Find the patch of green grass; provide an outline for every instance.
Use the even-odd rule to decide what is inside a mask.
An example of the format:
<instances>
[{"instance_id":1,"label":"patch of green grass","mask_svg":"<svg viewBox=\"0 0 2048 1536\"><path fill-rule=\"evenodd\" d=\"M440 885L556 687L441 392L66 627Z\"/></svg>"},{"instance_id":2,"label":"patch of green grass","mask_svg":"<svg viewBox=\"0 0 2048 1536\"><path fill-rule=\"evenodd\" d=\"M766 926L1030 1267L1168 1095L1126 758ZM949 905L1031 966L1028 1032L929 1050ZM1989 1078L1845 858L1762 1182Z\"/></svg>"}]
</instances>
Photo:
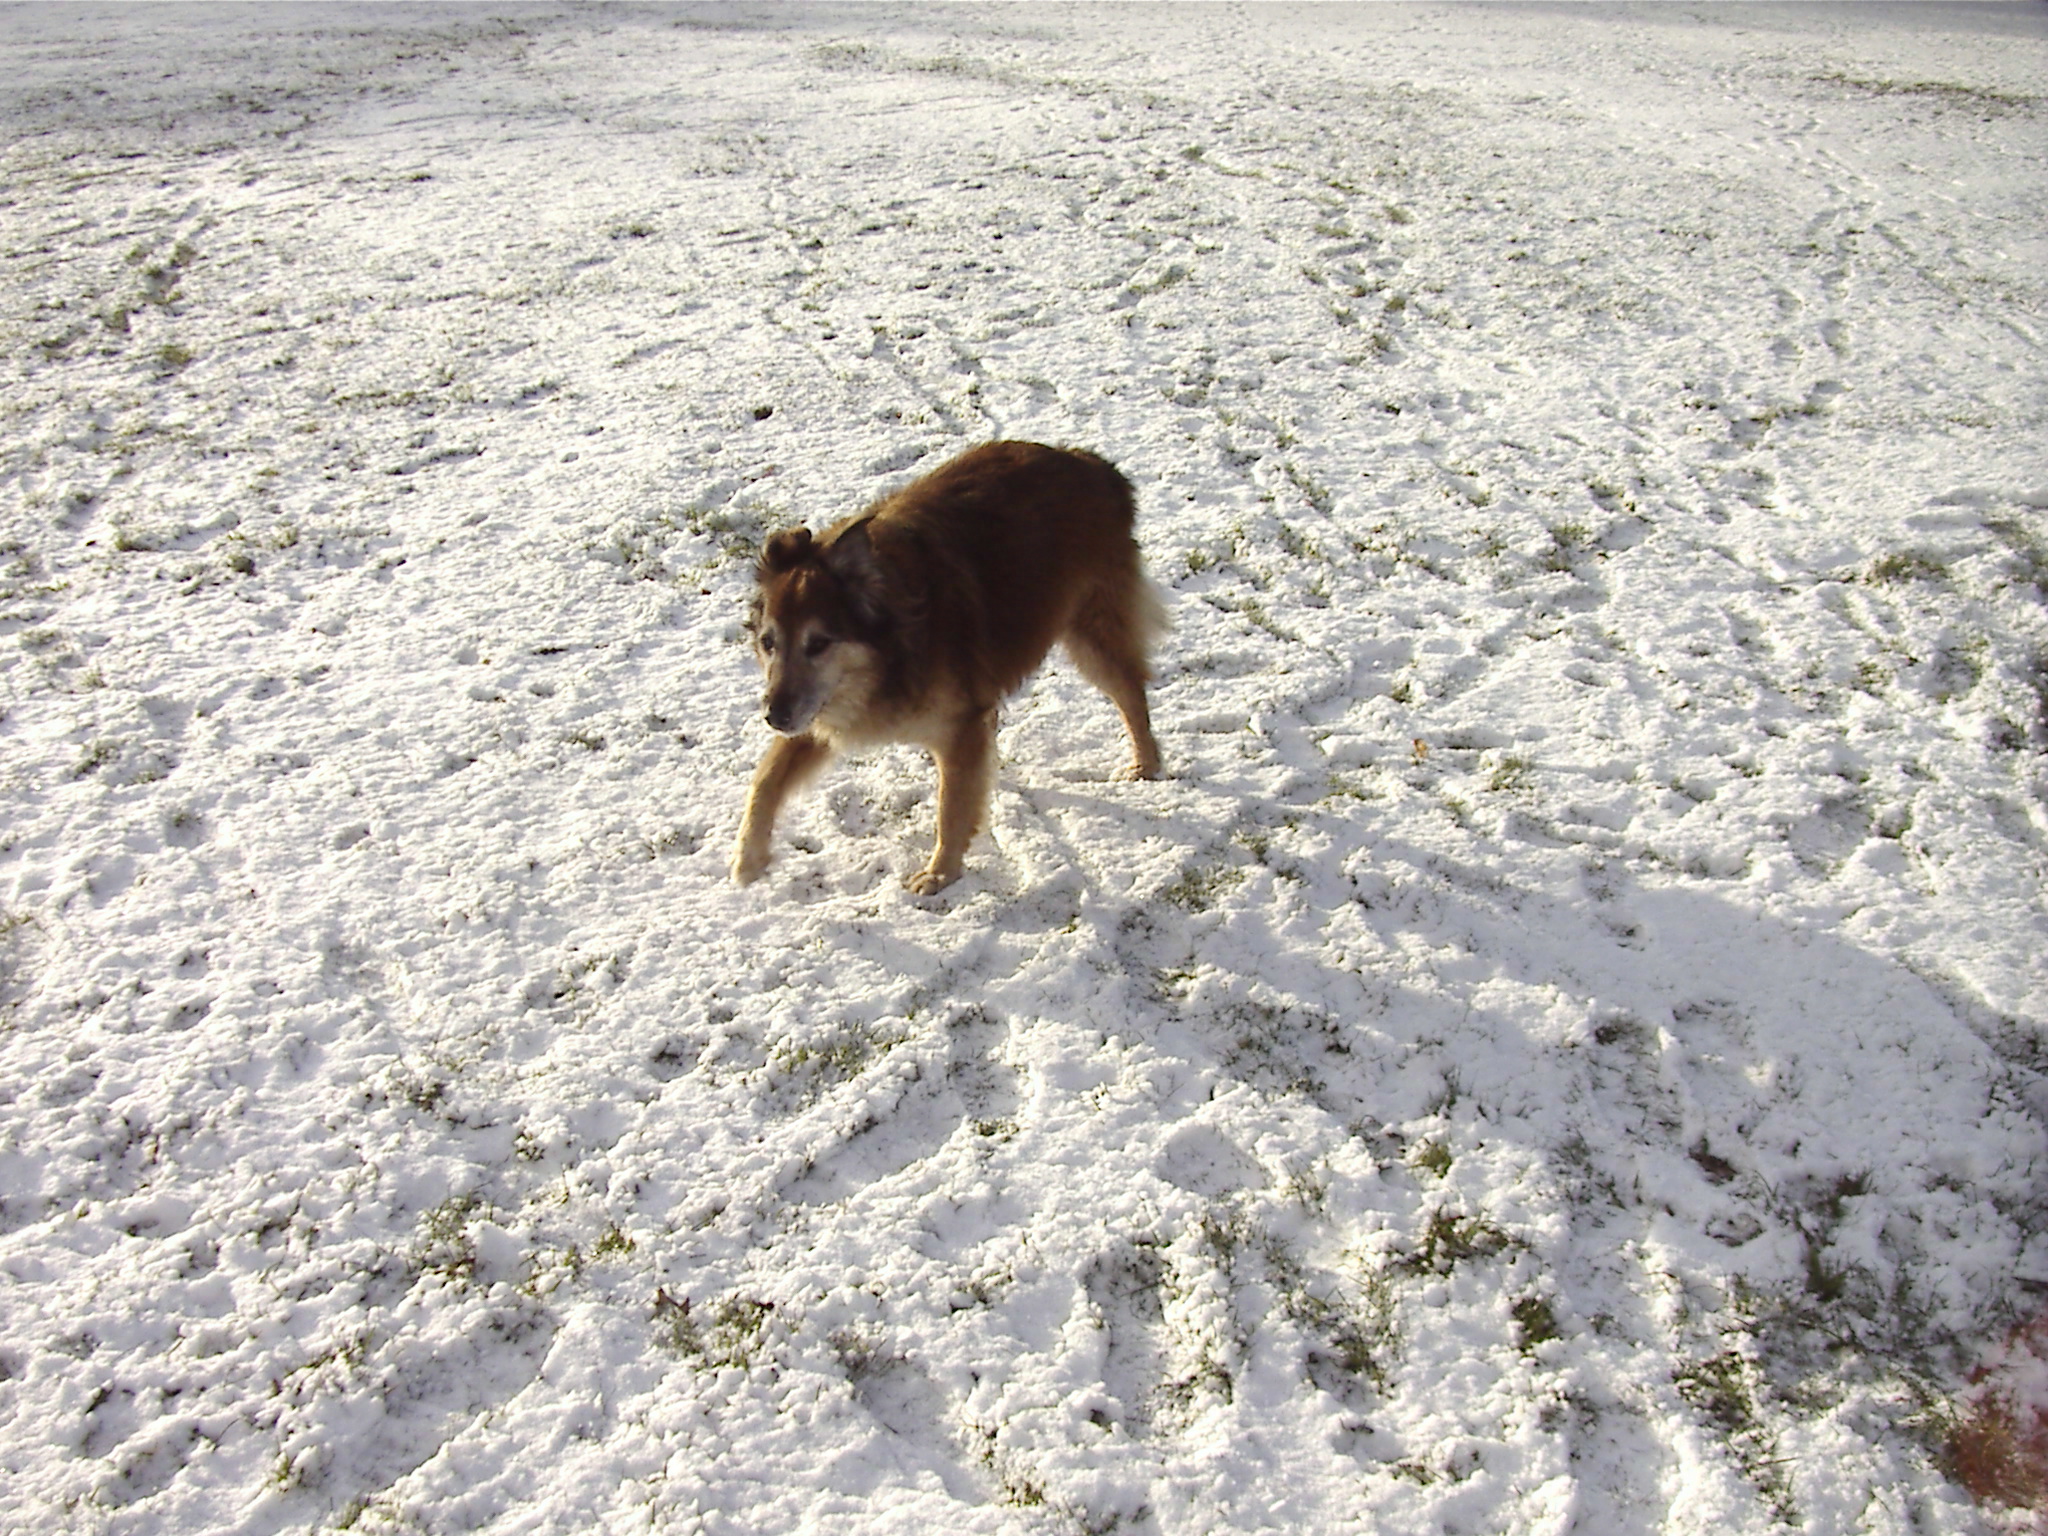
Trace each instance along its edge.
<instances>
[{"instance_id":1,"label":"patch of green grass","mask_svg":"<svg viewBox=\"0 0 2048 1536\"><path fill-rule=\"evenodd\" d=\"M1682 1366L1673 1372L1673 1380L1680 1396L1726 1436L1746 1431L1755 1426L1754 1410L1744 1364L1739 1354L1729 1351L1717 1356Z\"/></svg>"},{"instance_id":2,"label":"patch of green grass","mask_svg":"<svg viewBox=\"0 0 2048 1536\"><path fill-rule=\"evenodd\" d=\"M1778 1456L1775 1439L1760 1418L1748 1364L1738 1352L1730 1350L1710 1358L1685 1364L1673 1372L1673 1383L1681 1397L1719 1431L1743 1473L1785 1525L1797 1527L1800 1523L1784 1461Z\"/></svg>"},{"instance_id":3,"label":"patch of green grass","mask_svg":"<svg viewBox=\"0 0 2048 1536\"><path fill-rule=\"evenodd\" d=\"M1299 637L1282 626L1269 615L1263 604L1254 599L1247 598L1232 604L1222 604L1245 618L1255 627L1280 640L1291 643L1298 642Z\"/></svg>"},{"instance_id":4,"label":"patch of green grass","mask_svg":"<svg viewBox=\"0 0 2048 1536\"><path fill-rule=\"evenodd\" d=\"M1215 1400L1227 1404L1234 1400L1235 1381L1226 1366L1214 1357L1205 1355L1190 1368L1162 1382L1158 1390L1159 1401L1175 1416L1185 1419L1203 1400Z\"/></svg>"},{"instance_id":5,"label":"patch of green grass","mask_svg":"<svg viewBox=\"0 0 2048 1536\"><path fill-rule=\"evenodd\" d=\"M1190 913L1199 913L1210 909L1220 897L1243 878L1244 871L1220 864L1207 867L1191 864L1184 867L1180 877L1158 893L1159 899Z\"/></svg>"},{"instance_id":6,"label":"patch of green grass","mask_svg":"<svg viewBox=\"0 0 2048 1536\"><path fill-rule=\"evenodd\" d=\"M455 1195L426 1212L418 1224L409 1256L413 1268L422 1274L435 1274L454 1282L465 1282L474 1277L478 1256L476 1245L467 1233L471 1222L488 1213L487 1205L474 1195Z\"/></svg>"},{"instance_id":7,"label":"patch of green grass","mask_svg":"<svg viewBox=\"0 0 2048 1536\"><path fill-rule=\"evenodd\" d=\"M766 1064L778 1093L808 1104L839 1085L852 1080L876 1060L910 1038L901 1030L867 1030L857 1027L848 1027L813 1041L784 1041L769 1051Z\"/></svg>"},{"instance_id":8,"label":"patch of green grass","mask_svg":"<svg viewBox=\"0 0 2048 1536\"><path fill-rule=\"evenodd\" d=\"M2038 538L2030 528L2017 520L2008 518L1988 518L1984 526L2005 545L2013 557L2012 574L2014 579L2032 586L2043 599L2048 599L2048 543Z\"/></svg>"},{"instance_id":9,"label":"patch of green grass","mask_svg":"<svg viewBox=\"0 0 2048 1536\"><path fill-rule=\"evenodd\" d=\"M677 1302L665 1289L657 1289L654 1305L654 1323L658 1340L666 1347L709 1371L727 1367L751 1369L765 1360L767 1328L774 1304L734 1293L696 1310L688 1297Z\"/></svg>"},{"instance_id":10,"label":"patch of green grass","mask_svg":"<svg viewBox=\"0 0 2048 1536\"><path fill-rule=\"evenodd\" d=\"M1540 1344L1562 1337L1549 1298L1538 1295L1531 1295L1518 1299L1511 1307L1510 1312L1517 1329L1516 1347L1525 1355L1532 1355Z\"/></svg>"},{"instance_id":11,"label":"patch of green grass","mask_svg":"<svg viewBox=\"0 0 2048 1536\"><path fill-rule=\"evenodd\" d=\"M802 1043L786 1043L770 1053L770 1064L781 1073L791 1076L813 1069L837 1081L844 1081L858 1074L875 1053L877 1043L855 1032L836 1036L818 1044Z\"/></svg>"},{"instance_id":12,"label":"patch of green grass","mask_svg":"<svg viewBox=\"0 0 2048 1536\"><path fill-rule=\"evenodd\" d=\"M133 523L121 523L116 526L112 543L114 549L121 553L150 553L160 551L169 541L169 535L163 530Z\"/></svg>"},{"instance_id":13,"label":"patch of green grass","mask_svg":"<svg viewBox=\"0 0 2048 1536\"><path fill-rule=\"evenodd\" d=\"M1440 1179L1447 1175L1453 1164L1453 1155L1446 1144L1433 1138L1416 1144L1408 1153L1407 1160L1410 1166L1427 1172Z\"/></svg>"},{"instance_id":14,"label":"patch of green grass","mask_svg":"<svg viewBox=\"0 0 2048 1536\"><path fill-rule=\"evenodd\" d=\"M1808 77L1815 83L1833 85L1862 94L1874 96L1904 96L1931 99L1959 106L2008 110L2031 106L2043 101L2041 97L1974 85L1937 81L1905 81L1889 78L1858 77L1839 72L1825 72Z\"/></svg>"},{"instance_id":15,"label":"patch of green grass","mask_svg":"<svg viewBox=\"0 0 2048 1536\"><path fill-rule=\"evenodd\" d=\"M1291 1171L1276 1183L1273 1191L1276 1196L1287 1200L1308 1214L1316 1214L1324 1211L1327 1205L1330 1183L1328 1175L1319 1168L1311 1166Z\"/></svg>"},{"instance_id":16,"label":"patch of green grass","mask_svg":"<svg viewBox=\"0 0 2048 1536\"><path fill-rule=\"evenodd\" d=\"M1232 841L1243 847L1262 864L1268 864L1272 846L1275 829L1256 825L1247 825L1239 828L1232 833ZM1282 827L1290 830L1298 824L1298 817L1288 816L1283 818Z\"/></svg>"},{"instance_id":17,"label":"patch of green grass","mask_svg":"<svg viewBox=\"0 0 2048 1536\"><path fill-rule=\"evenodd\" d=\"M1801 1234L1804 1244L1805 1289L1808 1295L1822 1305L1841 1301L1850 1293L1852 1271L1829 1264L1824 1254L1831 1236L1845 1218L1847 1201L1869 1194L1871 1186L1867 1173L1857 1172L1840 1175L1810 1206L1816 1220L1812 1228L1796 1209L1787 1208L1786 1213Z\"/></svg>"},{"instance_id":18,"label":"patch of green grass","mask_svg":"<svg viewBox=\"0 0 2048 1536\"><path fill-rule=\"evenodd\" d=\"M1283 1313L1317 1341L1310 1369L1334 1369L1384 1391L1399 1353L1399 1338L1395 1323L1396 1300L1393 1285L1385 1274L1369 1273L1355 1298L1348 1298L1331 1282L1316 1283L1280 1239L1268 1237L1263 1245L1267 1271Z\"/></svg>"},{"instance_id":19,"label":"patch of green grass","mask_svg":"<svg viewBox=\"0 0 2048 1536\"><path fill-rule=\"evenodd\" d=\"M1016 1508L1033 1509L1046 1507L1047 1497L1043 1483L1017 1466L1012 1458L1003 1453L996 1427L970 1422L967 1427L975 1437L974 1452L998 1486L996 1502Z\"/></svg>"},{"instance_id":20,"label":"patch of green grass","mask_svg":"<svg viewBox=\"0 0 2048 1536\"><path fill-rule=\"evenodd\" d=\"M1913 581L1942 581L1949 575L1946 565L1931 557L1915 552L1895 552L1874 560L1863 578L1871 584L1892 585Z\"/></svg>"},{"instance_id":21,"label":"patch of green grass","mask_svg":"<svg viewBox=\"0 0 2048 1536\"><path fill-rule=\"evenodd\" d=\"M1593 1038L1600 1046L1617 1047L1640 1054L1650 1049L1654 1041L1653 1031L1643 1021L1624 1011L1618 1011L1605 1016L1594 1029Z\"/></svg>"},{"instance_id":22,"label":"patch of green grass","mask_svg":"<svg viewBox=\"0 0 2048 1536\"><path fill-rule=\"evenodd\" d=\"M1309 472L1290 461L1283 464L1283 472L1289 481L1316 512L1328 516L1334 503L1334 495L1329 487ZM1281 542L1288 552L1298 558L1322 559L1322 554L1286 524L1281 525Z\"/></svg>"},{"instance_id":23,"label":"patch of green grass","mask_svg":"<svg viewBox=\"0 0 2048 1536\"><path fill-rule=\"evenodd\" d=\"M685 525L693 532L710 539L718 545L721 559L727 561L751 561L757 556L766 536L766 523L761 509L750 503L709 508L694 506L685 509L682 515Z\"/></svg>"},{"instance_id":24,"label":"patch of green grass","mask_svg":"<svg viewBox=\"0 0 2048 1536\"><path fill-rule=\"evenodd\" d=\"M1196 1224L1201 1241L1216 1257L1218 1263L1227 1269L1250 1236L1248 1221L1241 1211L1208 1209L1202 1212Z\"/></svg>"},{"instance_id":25,"label":"patch of green grass","mask_svg":"<svg viewBox=\"0 0 2048 1536\"><path fill-rule=\"evenodd\" d=\"M1539 568L1552 573L1570 572L1591 546L1592 538L1590 530L1582 524L1566 523L1548 529L1552 542L1551 548L1539 556Z\"/></svg>"},{"instance_id":26,"label":"patch of green grass","mask_svg":"<svg viewBox=\"0 0 2048 1536\"><path fill-rule=\"evenodd\" d=\"M1514 1246L1516 1241L1499 1227L1479 1216L1456 1216L1443 1206L1431 1211L1421 1237L1413 1251L1398 1261L1398 1267L1407 1272L1447 1275L1459 1264L1472 1259L1492 1258Z\"/></svg>"},{"instance_id":27,"label":"patch of green grass","mask_svg":"<svg viewBox=\"0 0 2048 1536\"><path fill-rule=\"evenodd\" d=\"M702 833L686 827L672 827L640 840L639 849L644 858L651 860L666 854L679 851L684 855L695 854L705 841Z\"/></svg>"},{"instance_id":28,"label":"patch of green grass","mask_svg":"<svg viewBox=\"0 0 2048 1536\"><path fill-rule=\"evenodd\" d=\"M119 744L105 737L88 744L72 767L70 776L73 780L86 778L119 757Z\"/></svg>"},{"instance_id":29,"label":"patch of green grass","mask_svg":"<svg viewBox=\"0 0 2048 1536\"><path fill-rule=\"evenodd\" d=\"M1500 757L1493 766L1487 787L1493 792L1507 792L1521 789L1526 787L1534 765L1530 758L1511 754Z\"/></svg>"},{"instance_id":30,"label":"patch of green grass","mask_svg":"<svg viewBox=\"0 0 2048 1536\"><path fill-rule=\"evenodd\" d=\"M1313 1008L1277 1005L1248 999L1225 1004L1216 1011L1215 1023L1226 1041L1224 1063L1230 1070L1268 1091L1316 1096L1326 1088L1313 1069L1313 1059L1350 1054L1341 1028L1327 1015Z\"/></svg>"},{"instance_id":31,"label":"patch of green grass","mask_svg":"<svg viewBox=\"0 0 2048 1536\"><path fill-rule=\"evenodd\" d=\"M1317 804L1326 804L1345 799L1369 802L1381 798L1380 793L1358 776L1332 772L1326 778L1327 787Z\"/></svg>"}]
</instances>

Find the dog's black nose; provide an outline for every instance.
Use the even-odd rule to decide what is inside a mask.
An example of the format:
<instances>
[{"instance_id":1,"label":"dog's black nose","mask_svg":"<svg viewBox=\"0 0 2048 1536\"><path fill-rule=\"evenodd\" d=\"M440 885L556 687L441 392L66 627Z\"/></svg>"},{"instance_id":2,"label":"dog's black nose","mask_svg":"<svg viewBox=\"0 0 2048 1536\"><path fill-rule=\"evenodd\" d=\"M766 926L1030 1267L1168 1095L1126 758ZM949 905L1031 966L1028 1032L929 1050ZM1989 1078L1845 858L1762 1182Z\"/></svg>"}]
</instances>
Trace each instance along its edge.
<instances>
[{"instance_id":1,"label":"dog's black nose","mask_svg":"<svg viewBox=\"0 0 2048 1536\"><path fill-rule=\"evenodd\" d=\"M791 711L787 702L770 699L764 703L764 718L771 728L779 732L786 731L791 719Z\"/></svg>"}]
</instances>

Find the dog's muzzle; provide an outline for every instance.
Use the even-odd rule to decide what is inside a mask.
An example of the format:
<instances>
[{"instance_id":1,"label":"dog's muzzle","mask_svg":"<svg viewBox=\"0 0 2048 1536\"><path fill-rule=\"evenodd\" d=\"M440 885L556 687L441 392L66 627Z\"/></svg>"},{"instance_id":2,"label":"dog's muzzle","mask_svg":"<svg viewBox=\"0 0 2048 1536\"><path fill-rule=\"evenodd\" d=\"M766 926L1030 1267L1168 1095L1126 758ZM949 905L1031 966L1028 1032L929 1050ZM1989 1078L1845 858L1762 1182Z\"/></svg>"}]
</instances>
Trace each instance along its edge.
<instances>
[{"instance_id":1,"label":"dog's muzzle","mask_svg":"<svg viewBox=\"0 0 2048 1536\"><path fill-rule=\"evenodd\" d=\"M812 711L806 707L806 701L799 696L791 694L770 694L763 698L763 716L767 724L779 734L792 735L800 733L810 722Z\"/></svg>"}]
</instances>

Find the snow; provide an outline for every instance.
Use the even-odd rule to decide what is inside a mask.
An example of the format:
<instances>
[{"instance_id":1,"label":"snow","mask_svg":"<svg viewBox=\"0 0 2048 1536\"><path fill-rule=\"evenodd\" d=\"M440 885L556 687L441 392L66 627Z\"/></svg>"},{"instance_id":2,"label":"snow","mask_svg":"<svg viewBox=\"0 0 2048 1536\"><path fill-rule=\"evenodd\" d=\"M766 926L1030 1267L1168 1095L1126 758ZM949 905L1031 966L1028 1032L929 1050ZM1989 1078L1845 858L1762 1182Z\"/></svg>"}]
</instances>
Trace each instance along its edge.
<instances>
[{"instance_id":1,"label":"snow","mask_svg":"<svg viewBox=\"0 0 2048 1536\"><path fill-rule=\"evenodd\" d=\"M2047 18L2024 5L1879 8L15 8L2 12L0 667L0 1524L14 1530L660 1532L1986 1531L2017 1520L1951 1482L1945 1434L2048 1290L2048 631ZM1127 785L1115 712L1058 662L1008 706L992 818L958 887L923 901L900 888L930 845L932 769L906 748L841 765L787 816L768 877L742 892L725 875L747 773L766 736L738 623L763 534L836 517L993 435L1092 447L1134 480L1147 559L1173 616L1153 700L1169 777Z\"/></svg>"}]
</instances>

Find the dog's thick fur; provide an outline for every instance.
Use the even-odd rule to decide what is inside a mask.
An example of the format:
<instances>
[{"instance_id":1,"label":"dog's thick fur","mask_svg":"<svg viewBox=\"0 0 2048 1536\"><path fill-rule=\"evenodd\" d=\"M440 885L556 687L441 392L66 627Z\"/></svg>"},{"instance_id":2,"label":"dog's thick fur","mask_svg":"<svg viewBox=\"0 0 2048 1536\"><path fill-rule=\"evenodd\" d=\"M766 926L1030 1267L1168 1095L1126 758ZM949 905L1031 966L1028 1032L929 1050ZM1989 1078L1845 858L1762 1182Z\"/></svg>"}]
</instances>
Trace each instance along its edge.
<instances>
[{"instance_id":1,"label":"dog's thick fur","mask_svg":"<svg viewBox=\"0 0 2048 1536\"><path fill-rule=\"evenodd\" d=\"M800 526L772 536L760 557L751 626L765 679L764 716L776 734L754 776L732 865L733 879L748 884L766 869L775 819L785 799L841 750L891 741L924 745L938 762L938 830L929 864L907 881L912 891L929 895L959 878L967 845L984 819L992 778L997 705L1033 673L1056 641L1118 707L1134 756L1123 778L1154 778L1161 766L1146 699L1149 646L1165 622L1157 597L1141 572L1130 484L1110 464L1092 454L1023 442L991 442L967 452L818 537Z\"/></svg>"}]
</instances>

